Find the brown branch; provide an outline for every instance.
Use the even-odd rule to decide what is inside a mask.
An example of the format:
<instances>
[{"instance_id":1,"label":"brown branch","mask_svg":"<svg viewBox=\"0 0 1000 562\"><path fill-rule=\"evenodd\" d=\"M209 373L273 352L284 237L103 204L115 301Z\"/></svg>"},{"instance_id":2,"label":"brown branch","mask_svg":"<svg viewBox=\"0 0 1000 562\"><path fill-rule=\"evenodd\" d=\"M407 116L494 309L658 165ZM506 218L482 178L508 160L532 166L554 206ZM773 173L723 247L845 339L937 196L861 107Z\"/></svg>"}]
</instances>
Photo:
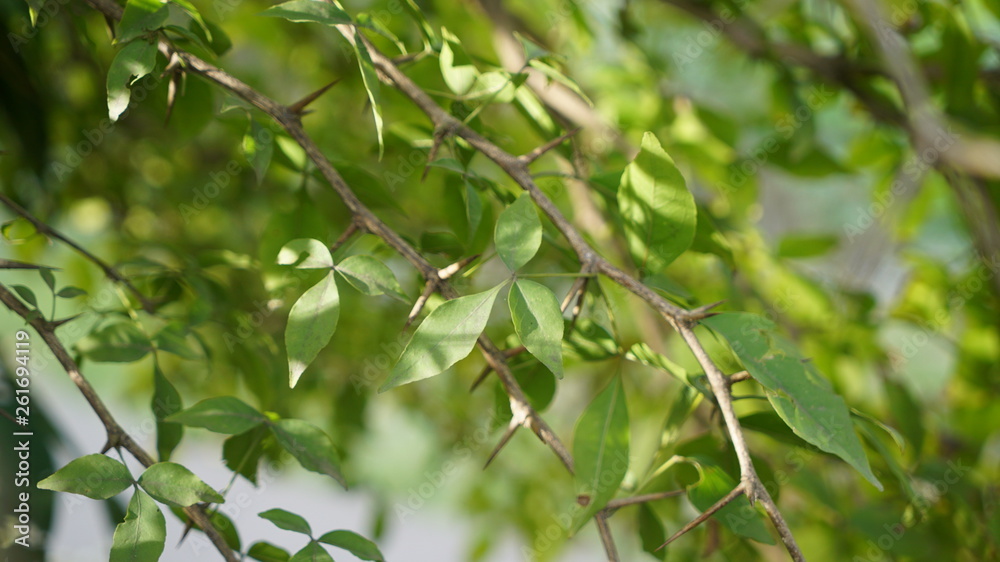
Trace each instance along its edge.
<instances>
[{"instance_id":1,"label":"brown branch","mask_svg":"<svg viewBox=\"0 0 1000 562\"><path fill-rule=\"evenodd\" d=\"M4 194L0 192L0 202L33 224L37 231L62 242L70 247L100 268L108 278L128 289L136 298L145 311L152 314L156 310L153 302L148 299L125 277L109 264L93 254L47 224L35 217L28 211Z\"/></svg>"},{"instance_id":2,"label":"brown branch","mask_svg":"<svg viewBox=\"0 0 1000 562\"><path fill-rule=\"evenodd\" d=\"M52 352L102 423L107 434L107 441L101 452L103 453L113 448L126 450L146 468L155 464L156 460L137 443L118 423L89 382L80 371L76 363L56 335L54 324L36 315L32 317L29 309L13 294L4 285L0 284L0 301L9 309L24 319L32 326ZM213 525L202 506L198 505L184 508L184 513L196 524L200 527L216 548L228 562L238 562L239 558L229 547L224 538Z\"/></svg>"},{"instance_id":3,"label":"brown branch","mask_svg":"<svg viewBox=\"0 0 1000 562\"><path fill-rule=\"evenodd\" d=\"M740 484L725 496L710 507L671 536L661 545L656 550L661 549L693 529L744 493L744 485ZM793 552L793 558L797 560L801 559L801 552L797 558ZM792 545L797 550L797 546L792 538ZM792 547L788 550L792 553Z\"/></svg>"},{"instance_id":4,"label":"brown branch","mask_svg":"<svg viewBox=\"0 0 1000 562\"><path fill-rule=\"evenodd\" d=\"M380 79L397 88L428 116L436 130L452 131L496 164L531 196L536 205L561 233L585 269L602 274L634 294L663 316L666 322L678 330L707 373L741 466L741 492L747 490L749 499L762 501L769 514L777 513L777 509L755 471L735 412L725 376L712 362L693 332L693 326L704 314L690 311L672 304L657 293L599 255L535 183L524 161L506 152L453 117L436 104L433 99L403 73L397 66L362 35L356 35L352 26L340 25L336 28L352 44L358 36L367 47ZM223 71L188 53L177 51L162 41L159 49L171 57L176 51L183 60L185 71L199 75L225 88L272 117L300 145L363 228L381 239L411 263L446 299L454 298L458 295L448 283L440 279L438 270L396 233L364 206L304 130L297 114ZM551 429L531 407L511 372L504 353L496 347L488 337L481 335L478 344L490 367L496 371L509 398L514 417L520 424L532 429L543 442L553 449L568 469L572 471L572 458ZM786 546L795 561L803 559L783 518L771 516L780 535L789 537ZM108 7L109 0L87 0L110 17L120 15L120 10Z\"/></svg>"},{"instance_id":5,"label":"brown branch","mask_svg":"<svg viewBox=\"0 0 1000 562\"><path fill-rule=\"evenodd\" d=\"M602 511L597 513L594 518L596 524L598 528L600 537L608 560L610 562L619 562L620 558L609 526L607 520L608 514Z\"/></svg>"},{"instance_id":6,"label":"brown branch","mask_svg":"<svg viewBox=\"0 0 1000 562\"><path fill-rule=\"evenodd\" d=\"M656 501L685 494L687 490L671 490L669 491L659 492L624 498L615 499L608 502L604 509L610 511L618 510L623 507Z\"/></svg>"},{"instance_id":7,"label":"brown branch","mask_svg":"<svg viewBox=\"0 0 1000 562\"><path fill-rule=\"evenodd\" d=\"M167 42L160 40L159 50L169 59L175 55L180 56L185 72L199 75L238 96L269 116L285 130L305 152L351 213L356 224L367 232L380 238L417 269L427 282L433 285L446 300L456 298L458 294L447 281L440 278L438 269L428 261L400 235L383 222L364 205L304 129L299 115L224 71L189 53L176 49ZM523 413L522 424L532 430L540 440L553 450L571 473L573 465L572 457L556 435L531 406L508 366L504 355L487 336L482 335L477 343L489 365L497 372L515 415ZM123 11L110 0L86 0L109 18L118 19ZM350 42L354 41L353 28L345 25L337 26ZM371 50L398 72L398 68L371 45ZM453 120L442 124L461 124Z\"/></svg>"},{"instance_id":8,"label":"brown branch","mask_svg":"<svg viewBox=\"0 0 1000 562\"><path fill-rule=\"evenodd\" d=\"M743 432L733 406L733 402L725 376L712 361L693 332L693 325L705 315L704 311L692 312L671 303L657 293L599 255L536 184L525 163L502 149L450 115L362 35L358 35L365 45L381 78L406 96L426 114L436 128L449 128L493 162L530 195L538 208L546 215L574 251L584 268L601 273L637 296L662 315L667 322L679 332L706 372L740 463L742 486L752 503L758 500L777 509L754 468ZM785 526L778 532L791 538L791 532L782 518L771 518L774 526ZM338 29L350 43L356 38L350 26L340 25ZM788 551L795 560L802 560L798 547L792 538Z\"/></svg>"}]
</instances>

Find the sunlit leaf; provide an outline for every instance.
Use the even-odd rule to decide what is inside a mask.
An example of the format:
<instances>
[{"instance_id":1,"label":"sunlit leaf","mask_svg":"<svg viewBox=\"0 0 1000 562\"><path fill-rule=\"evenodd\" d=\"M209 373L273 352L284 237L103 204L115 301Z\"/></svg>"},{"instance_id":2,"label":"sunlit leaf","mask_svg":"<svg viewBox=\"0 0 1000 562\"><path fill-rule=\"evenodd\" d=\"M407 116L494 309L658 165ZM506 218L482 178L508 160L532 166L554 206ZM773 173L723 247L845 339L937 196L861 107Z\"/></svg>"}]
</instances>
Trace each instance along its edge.
<instances>
[{"instance_id":1,"label":"sunlit leaf","mask_svg":"<svg viewBox=\"0 0 1000 562\"><path fill-rule=\"evenodd\" d=\"M116 121L127 108L131 95L130 86L139 79L152 72L155 67L157 48L155 44L142 40L136 40L125 45L116 55L109 68L107 80L107 96L110 121Z\"/></svg>"},{"instance_id":2,"label":"sunlit leaf","mask_svg":"<svg viewBox=\"0 0 1000 562\"><path fill-rule=\"evenodd\" d=\"M334 273L330 271L323 279L303 293L290 310L285 333L285 341L289 367L289 386L294 387L304 371L329 342L336 328L340 311L340 301Z\"/></svg>"},{"instance_id":3,"label":"sunlit leaf","mask_svg":"<svg viewBox=\"0 0 1000 562\"><path fill-rule=\"evenodd\" d=\"M151 497L141 490L136 490L129 504L125 520L116 527L113 538L109 562L157 561L163 551L166 538L166 527L164 515Z\"/></svg>"},{"instance_id":4,"label":"sunlit leaf","mask_svg":"<svg viewBox=\"0 0 1000 562\"><path fill-rule=\"evenodd\" d=\"M450 300L437 307L419 326L394 367L388 379L380 388L381 392L400 385L428 378L441 373L469 354L486 326L492 308L503 283L485 292Z\"/></svg>"},{"instance_id":5,"label":"sunlit leaf","mask_svg":"<svg viewBox=\"0 0 1000 562\"><path fill-rule=\"evenodd\" d=\"M273 6L264 11L259 15L273 17L279 17L294 22L314 22L329 25L348 24L352 22L351 17L345 12L332 3L319 0L294 0Z\"/></svg>"},{"instance_id":6,"label":"sunlit leaf","mask_svg":"<svg viewBox=\"0 0 1000 562\"><path fill-rule=\"evenodd\" d=\"M125 43L161 27L166 21L169 14L168 5L160 0L128 0L121 18L117 26L116 43Z\"/></svg>"},{"instance_id":7,"label":"sunlit leaf","mask_svg":"<svg viewBox=\"0 0 1000 562\"><path fill-rule=\"evenodd\" d=\"M506 266L512 271L518 270L534 257L540 246L542 237L542 226L536 210L530 196L526 192L500 214L497 221L495 231L495 242L498 254Z\"/></svg>"},{"instance_id":8,"label":"sunlit leaf","mask_svg":"<svg viewBox=\"0 0 1000 562\"><path fill-rule=\"evenodd\" d=\"M585 508L575 519L576 530L614 497L628 469L629 463L629 419L621 377L616 375L607 386L587 407L579 419L575 428L573 454L576 472L575 477L579 496L585 499Z\"/></svg>"},{"instance_id":9,"label":"sunlit leaf","mask_svg":"<svg viewBox=\"0 0 1000 562\"><path fill-rule=\"evenodd\" d=\"M357 255L346 258L337 265L336 269L353 287L364 294L371 296L386 294L404 302L407 300L394 274L385 264L371 256L363 255Z\"/></svg>"},{"instance_id":10,"label":"sunlit leaf","mask_svg":"<svg viewBox=\"0 0 1000 562\"><path fill-rule=\"evenodd\" d=\"M724 337L751 375L766 388L768 398L777 413L799 437L827 452L837 455L859 471L867 480L880 490L882 486L871 470L867 457L853 425L849 410L841 397L834 391L829 382L817 373L774 334L774 323L762 317L746 313L725 313L706 319L703 323Z\"/></svg>"},{"instance_id":11,"label":"sunlit leaf","mask_svg":"<svg viewBox=\"0 0 1000 562\"><path fill-rule=\"evenodd\" d=\"M515 331L524 346L559 378L563 377L562 342L564 323L558 301L550 289L533 281L519 279L511 287L508 302Z\"/></svg>"},{"instance_id":12,"label":"sunlit leaf","mask_svg":"<svg viewBox=\"0 0 1000 562\"><path fill-rule=\"evenodd\" d=\"M687 189L685 180L670 157L662 148L654 134L646 132L643 137L640 153L626 168L622 176L617 197L629 250L635 263L641 271L652 274L661 272L674 260L691 246L696 228L696 206L692 195Z\"/></svg>"},{"instance_id":13,"label":"sunlit leaf","mask_svg":"<svg viewBox=\"0 0 1000 562\"><path fill-rule=\"evenodd\" d=\"M277 261L278 265L293 265L299 269L326 269L334 267L334 262L328 247L319 240L302 238L293 240L282 247L278 255Z\"/></svg>"}]
</instances>

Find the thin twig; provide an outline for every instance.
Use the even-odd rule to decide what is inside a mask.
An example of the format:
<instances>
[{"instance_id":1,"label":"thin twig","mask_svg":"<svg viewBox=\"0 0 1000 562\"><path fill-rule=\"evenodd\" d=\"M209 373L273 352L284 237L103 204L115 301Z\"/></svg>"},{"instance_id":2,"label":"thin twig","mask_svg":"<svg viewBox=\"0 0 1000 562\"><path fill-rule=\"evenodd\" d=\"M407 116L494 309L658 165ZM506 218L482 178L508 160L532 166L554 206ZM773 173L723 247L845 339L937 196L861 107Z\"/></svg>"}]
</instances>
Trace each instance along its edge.
<instances>
[{"instance_id":1,"label":"thin twig","mask_svg":"<svg viewBox=\"0 0 1000 562\"><path fill-rule=\"evenodd\" d=\"M740 484L725 496L679 530L670 537L661 545L656 550L662 549L678 538L695 528L728 504L744 493L744 486Z\"/></svg>"},{"instance_id":2,"label":"thin twig","mask_svg":"<svg viewBox=\"0 0 1000 562\"><path fill-rule=\"evenodd\" d=\"M28 211L4 194L0 192L0 202L33 224L37 231L62 242L70 247L100 268L108 278L128 289L136 298L144 310L149 313L153 313L156 309L152 302L148 299L125 277L109 264L76 243L61 233L35 217Z\"/></svg>"},{"instance_id":3,"label":"thin twig","mask_svg":"<svg viewBox=\"0 0 1000 562\"><path fill-rule=\"evenodd\" d=\"M112 448L125 449L145 467L154 465L157 461L137 443L118 423L89 382L80 371L76 363L56 335L52 323L37 316L32 317L30 310L13 294L4 285L0 284L0 302L27 321L42 338L102 423L107 434L107 440L102 452L106 452ZM239 558L229 547L224 538L214 526L201 506L184 507L185 514L200 527L216 548L228 562L238 562Z\"/></svg>"},{"instance_id":4,"label":"thin twig","mask_svg":"<svg viewBox=\"0 0 1000 562\"><path fill-rule=\"evenodd\" d=\"M615 545L614 540L607 521L608 516L605 512L600 512L595 515L594 519L597 526L606 555L609 562L619 562L620 558Z\"/></svg>"}]
</instances>

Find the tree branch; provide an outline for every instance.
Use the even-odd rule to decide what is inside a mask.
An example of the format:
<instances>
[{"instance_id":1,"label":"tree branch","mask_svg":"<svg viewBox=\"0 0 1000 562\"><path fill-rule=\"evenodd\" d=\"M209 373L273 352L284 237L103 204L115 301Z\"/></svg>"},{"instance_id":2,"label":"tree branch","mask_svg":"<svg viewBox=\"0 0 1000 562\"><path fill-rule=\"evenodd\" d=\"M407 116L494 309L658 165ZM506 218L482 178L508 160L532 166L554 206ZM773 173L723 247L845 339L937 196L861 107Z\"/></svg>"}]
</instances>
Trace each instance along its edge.
<instances>
[{"instance_id":1,"label":"tree branch","mask_svg":"<svg viewBox=\"0 0 1000 562\"><path fill-rule=\"evenodd\" d=\"M118 423L89 382L80 371L76 363L55 334L55 324L35 315L32 319L31 311L11 292L4 285L0 284L0 301L9 309L27 321L42 338L102 423L107 434L107 441L101 452L106 452L112 448L125 449L145 467L154 465L157 461L137 443ZM184 507L184 512L193 522L199 526L227 562L239 562L239 557L230 548L220 533L213 525L203 507L199 505Z\"/></svg>"},{"instance_id":2,"label":"tree branch","mask_svg":"<svg viewBox=\"0 0 1000 562\"><path fill-rule=\"evenodd\" d=\"M108 278L129 290L136 298L145 311L152 314L155 310L153 302L148 299L125 277L113 267L47 224L36 218L28 211L4 194L0 192L0 202L33 224L36 230L67 245L99 267Z\"/></svg>"}]
</instances>

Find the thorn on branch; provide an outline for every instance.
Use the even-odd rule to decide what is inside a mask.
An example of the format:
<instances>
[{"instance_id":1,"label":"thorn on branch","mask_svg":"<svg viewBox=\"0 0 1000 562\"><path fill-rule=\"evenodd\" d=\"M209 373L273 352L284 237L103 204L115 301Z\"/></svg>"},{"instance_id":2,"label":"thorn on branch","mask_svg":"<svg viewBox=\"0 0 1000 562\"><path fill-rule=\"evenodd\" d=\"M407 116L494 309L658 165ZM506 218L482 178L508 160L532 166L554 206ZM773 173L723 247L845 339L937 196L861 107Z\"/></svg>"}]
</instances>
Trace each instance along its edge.
<instances>
[{"instance_id":1,"label":"thorn on branch","mask_svg":"<svg viewBox=\"0 0 1000 562\"><path fill-rule=\"evenodd\" d=\"M36 270L41 269L60 270L60 268L54 267L44 266L17 261L4 259L0 258L0 269L23 269Z\"/></svg>"},{"instance_id":2,"label":"thorn on branch","mask_svg":"<svg viewBox=\"0 0 1000 562\"><path fill-rule=\"evenodd\" d=\"M439 282L438 278L428 280L422 293L418 298L410 312L404 325L403 330L406 330L419 315L431 295L435 290Z\"/></svg>"},{"instance_id":3,"label":"thorn on branch","mask_svg":"<svg viewBox=\"0 0 1000 562\"><path fill-rule=\"evenodd\" d=\"M516 418L512 418L500 441L491 453L484 465L483 469L486 469L498 455L502 449L511 439L516 431L521 425Z\"/></svg>"},{"instance_id":4,"label":"thorn on branch","mask_svg":"<svg viewBox=\"0 0 1000 562\"><path fill-rule=\"evenodd\" d=\"M470 388L470 393L474 391L488 376L494 370L488 363L477 377ZM520 346L503 351L504 355L507 360L527 351L526 346Z\"/></svg>"},{"instance_id":5,"label":"thorn on branch","mask_svg":"<svg viewBox=\"0 0 1000 562\"><path fill-rule=\"evenodd\" d=\"M454 131L454 126L445 126L443 127L438 127L434 130L432 145L427 158L421 177L421 183L425 180L429 172L431 162L435 160L438 152L445 138Z\"/></svg>"},{"instance_id":6,"label":"thorn on branch","mask_svg":"<svg viewBox=\"0 0 1000 562\"><path fill-rule=\"evenodd\" d=\"M745 492L745 484L740 484L725 496L710 507L704 512L683 527L659 546L656 550L660 550L669 544L690 531L702 523Z\"/></svg>"},{"instance_id":7,"label":"thorn on branch","mask_svg":"<svg viewBox=\"0 0 1000 562\"><path fill-rule=\"evenodd\" d=\"M353 221L329 248L331 254L334 253L350 240L354 235L360 231L360 227L356 221Z\"/></svg>"},{"instance_id":8,"label":"thorn on branch","mask_svg":"<svg viewBox=\"0 0 1000 562\"><path fill-rule=\"evenodd\" d=\"M524 165L530 164L546 153L560 145L562 142L578 133L582 129L578 127L569 131L523 155L516 158Z\"/></svg>"},{"instance_id":9,"label":"thorn on branch","mask_svg":"<svg viewBox=\"0 0 1000 562\"><path fill-rule=\"evenodd\" d=\"M287 108L292 113L298 116L302 116L311 112L309 111L305 111L306 107L339 82L342 79L338 78L317 90L307 95Z\"/></svg>"},{"instance_id":10,"label":"thorn on branch","mask_svg":"<svg viewBox=\"0 0 1000 562\"><path fill-rule=\"evenodd\" d=\"M708 312L712 309L724 303L725 299L717 302L705 305L689 310L684 314L684 318L689 321L696 322L717 315L717 312Z\"/></svg>"}]
</instances>

